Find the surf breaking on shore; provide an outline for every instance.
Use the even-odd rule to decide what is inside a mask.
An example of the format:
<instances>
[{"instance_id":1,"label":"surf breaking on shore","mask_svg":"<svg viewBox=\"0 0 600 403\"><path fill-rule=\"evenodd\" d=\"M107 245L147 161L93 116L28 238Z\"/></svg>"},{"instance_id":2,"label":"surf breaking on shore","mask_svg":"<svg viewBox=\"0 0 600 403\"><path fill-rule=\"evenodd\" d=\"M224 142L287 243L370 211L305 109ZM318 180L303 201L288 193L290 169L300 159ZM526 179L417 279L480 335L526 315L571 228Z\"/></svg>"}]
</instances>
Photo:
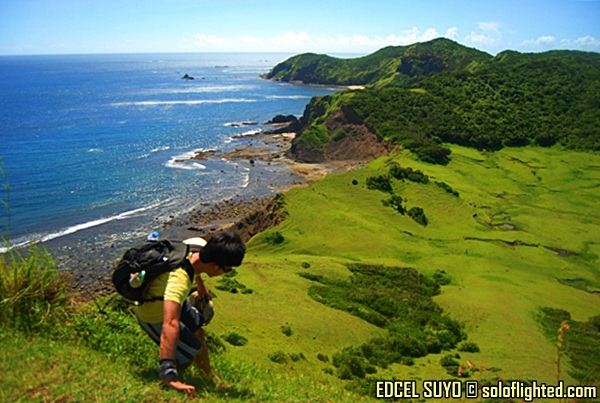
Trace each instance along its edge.
<instances>
[{"instance_id":1,"label":"surf breaking on shore","mask_svg":"<svg viewBox=\"0 0 600 403\"><path fill-rule=\"evenodd\" d=\"M242 191L239 195L214 202L203 203L187 211L179 211L171 217L159 223L161 236L166 238L181 239L198 236L207 237L215 231L230 228L242 233L246 239L267 228L260 227L248 229L244 220L248 217L255 216L283 192L293 187L307 185L324 177L330 173L349 169L353 165L336 163L318 164L308 164L297 162L287 155L295 134L291 133L275 134L271 132L257 132L252 134L245 134L244 138L251 141L248 145L229 151L211 150L205 151L201 150L187 156L191 161L199 163L205 160L216 159L239 163L249 164L250 170L268 167L272 170L287 172L295 179L279 183L276 179L267 185L273 190L270 195L258 195ZM73 288L85 295L104 295L113 292L110 278L115 262L122 254L125 249L142 240L146 234L140 230L133 230L123 239L108 239L101 243L68 245L68 239L56 240L48 240L45 245L55 257L60 269L70 275ZM88 236L93 236L94 228L87 228Z\"/></svg>"}]
</instances>

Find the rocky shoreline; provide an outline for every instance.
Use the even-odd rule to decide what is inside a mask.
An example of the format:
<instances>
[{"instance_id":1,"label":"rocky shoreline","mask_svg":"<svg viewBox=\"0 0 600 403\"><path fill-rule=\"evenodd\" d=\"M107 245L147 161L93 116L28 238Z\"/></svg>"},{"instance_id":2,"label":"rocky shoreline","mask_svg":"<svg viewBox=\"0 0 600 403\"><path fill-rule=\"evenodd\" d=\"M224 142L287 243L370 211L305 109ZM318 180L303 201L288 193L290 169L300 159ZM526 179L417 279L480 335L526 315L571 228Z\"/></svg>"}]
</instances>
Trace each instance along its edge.
<instances>
[{"instance_id":1,"label":"rocky shoreline","mask_svg":"<svg viewBox=\"0 0 600 403\"><path fill-rule=\"evenodd\" d=\"M273 163L284 164L289 171L298 178L292 185L279 187L280 193L274 197L229 199L191 212L182 218L162 224L166 227L174 226L186 231L180 232L181 237L192 236L198 236L207 237L215 231L232 228L241 233L245 241L249 240L253 235L264 230L269 227L246 230L245 226L249 226L248 217L254 217L261 211L268 207L272 208L272 203L279 203L282 198L281 193L297 186L305 186L323 178L329 174L348 170L354 168L358 163L354 161L332 161L325 163L306 163L298 162L291 158L289 153L295 133L286 131L281 128L275 131L263 132L245 136L253 139L250 146L236 149L225 153L215 150L197 152L191 159L204 160L210 158L223 158L231 161L242 160L248 161L252 167L258 163ZM280 123L283 128L287 127L287 123Z\"/></svg>"},{"instance_id":2,"label":"rocky shoreline","mask_svg":"<svg viewBox=\"0 0 600 403\"><path fill-rule=\"evenodd\" d=\"M254 196L226 199L214 204L201 205L190 212L163 222L161 231L170 233L173 238L182 239L193 237L202 237L207 238L216 231L228 229L238 232L246 242L253 236L281 222L282 218L279 212L283 205L283 192L293 187L309 185L331 173L352 169L357 163L345 161L337 161L317 164L296 162L288 155L295 133L285 131L286 123L280 123L278 131L262 132L244 136L247 139L251 137L251 145L226 152L215 150L197 152L191 159L201 160L216 158L226 159L232 161L247 161L252 168L255 164L280 164L297 178L291 185L281 186L275 196L258 197ZM62 258L61 266L68 266L67 272L71 275L72 288L84 299L111 294L113 290L110 275L115 262L81 262L72 257ZM122 246L109 245L113 256ZM77 266L82 268L83 272L75 270Z\"/></svg>"}]
</instances>

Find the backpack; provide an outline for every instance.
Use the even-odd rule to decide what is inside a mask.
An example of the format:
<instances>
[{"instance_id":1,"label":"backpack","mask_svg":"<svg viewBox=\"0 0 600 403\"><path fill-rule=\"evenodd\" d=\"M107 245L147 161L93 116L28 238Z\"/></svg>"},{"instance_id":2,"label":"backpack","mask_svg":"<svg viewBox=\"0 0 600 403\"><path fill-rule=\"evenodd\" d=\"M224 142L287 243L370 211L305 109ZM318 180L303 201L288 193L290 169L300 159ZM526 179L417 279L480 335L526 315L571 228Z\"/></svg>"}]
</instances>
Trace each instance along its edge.
<instances>
[{"instance_id":1,"label":"backpack","mask_svg":"<svg viewBox=\"0 0 600 403\"><path fill-rule=\"evenodd\" d=\"M178 241L161 240L159 241L149 241L127 250L113 272L112 279L114 286L119 294L129 300L141 303L162 299L162 297L157 297L150 299L144 299L143 295L152 280L161 274L180 267L185 269L193 283L194 269L187 258L191 245Z\"/></svg>"}]
</instances>

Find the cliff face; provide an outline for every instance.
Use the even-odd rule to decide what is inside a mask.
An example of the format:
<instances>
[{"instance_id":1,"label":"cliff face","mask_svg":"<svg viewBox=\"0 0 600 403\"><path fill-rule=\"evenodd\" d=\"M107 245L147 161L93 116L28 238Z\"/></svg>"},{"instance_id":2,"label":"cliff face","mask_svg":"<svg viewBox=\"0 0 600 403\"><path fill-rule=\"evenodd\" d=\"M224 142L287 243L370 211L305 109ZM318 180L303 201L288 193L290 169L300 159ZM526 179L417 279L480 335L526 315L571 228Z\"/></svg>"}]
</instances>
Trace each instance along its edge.
<instances>
[{"instance_id":1,"label":"cliff face","mask_svg":"<svg viewBox=\"0 0 600 403\"><path fill-rule=\"evenodd\" d=\"M294 139L288 155L298 161L312 163L317 163L331 161L349 161L362 162L371 160L388 153L392 146L381 139L369 128L355 111L343 105L334 113L329 113L322 125L329 136L329 139L325 139L324 143L319 145L302 141L300 136ZM300 121L301 133L307 129L306 124L310 123L314 117L314 111L308 106L304 116Z\"/></svg>"},{"instance_id":2,"label":"cliff face","mask_svg":"<svg viewBox=\"0 0 600 403\"><path fill-rule=\"evenodd\" d=\"M284 201L284 197L282 194L278 194L261 207L249 213L242 219L228 228L238 233L245 243L255 235L277 225L282 222L285 217L285 214L283 210Z\"/></svg>"}]
</instances>

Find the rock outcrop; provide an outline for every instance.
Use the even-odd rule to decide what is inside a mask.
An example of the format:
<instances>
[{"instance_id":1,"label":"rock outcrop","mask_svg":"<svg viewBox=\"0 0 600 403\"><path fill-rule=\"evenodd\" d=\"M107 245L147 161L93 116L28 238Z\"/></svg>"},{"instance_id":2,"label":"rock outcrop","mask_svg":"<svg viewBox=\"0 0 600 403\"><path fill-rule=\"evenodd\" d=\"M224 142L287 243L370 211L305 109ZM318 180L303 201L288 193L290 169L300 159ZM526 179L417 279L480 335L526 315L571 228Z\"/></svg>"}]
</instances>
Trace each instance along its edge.
<instances>
[{"instance_id":1,"label":"rock outcrop","mask_svg":"<svg viewBox=\"0 0 600 403\"><path fill-rule=\"evenodd\" d=\"M295 138L287 155L297 161L311 163L319 163L333 161L346 161L365 162L379 157L388 154L392 147L388 142L382 140L368 127L357 113L349 107L342 105L336 113L328 115L324 125L330 138L321 146L317 147L302 141L301 136ZM312 121L312 115L320 112L306 112L297 125L301 127L299 133L306 129L307 122ZM310 109L310 105L306 108Z\"/></svg>"}]
</instances>

